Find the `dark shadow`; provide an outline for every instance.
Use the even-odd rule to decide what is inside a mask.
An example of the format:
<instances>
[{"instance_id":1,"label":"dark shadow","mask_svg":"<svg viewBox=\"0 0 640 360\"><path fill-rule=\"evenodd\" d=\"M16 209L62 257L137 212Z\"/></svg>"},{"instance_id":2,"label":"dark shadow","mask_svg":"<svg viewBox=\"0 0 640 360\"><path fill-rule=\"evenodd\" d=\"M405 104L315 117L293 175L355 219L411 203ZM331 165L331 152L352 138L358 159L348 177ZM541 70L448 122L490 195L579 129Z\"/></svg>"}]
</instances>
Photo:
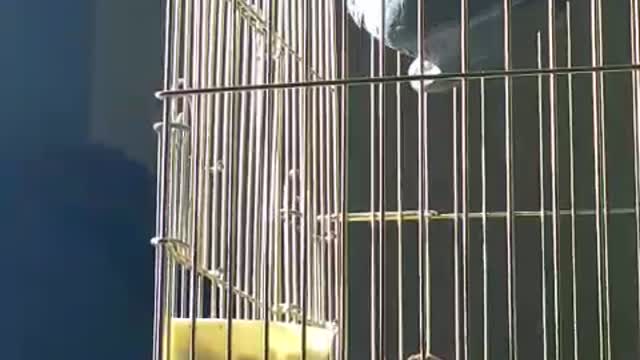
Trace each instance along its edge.
<instances>
[{"instance_id":1,"label":"dark shadow","mask_svg":"<svg viewBox=\"0 0 640 360\"><path fill-rule=\"evenodd\" d=\"M5 167L7 176L3 176L1 214L4 221L1 270L3 288L0 302L5 314L0 330L3 352L2 359L150 359L152 326L153 296L152 249L148 241L153 232L154 181L152 175L140 165L129 160L119 152L96 145L79 145L50 148L45 151L15 160Z\"/></svg>"}]
</instances>

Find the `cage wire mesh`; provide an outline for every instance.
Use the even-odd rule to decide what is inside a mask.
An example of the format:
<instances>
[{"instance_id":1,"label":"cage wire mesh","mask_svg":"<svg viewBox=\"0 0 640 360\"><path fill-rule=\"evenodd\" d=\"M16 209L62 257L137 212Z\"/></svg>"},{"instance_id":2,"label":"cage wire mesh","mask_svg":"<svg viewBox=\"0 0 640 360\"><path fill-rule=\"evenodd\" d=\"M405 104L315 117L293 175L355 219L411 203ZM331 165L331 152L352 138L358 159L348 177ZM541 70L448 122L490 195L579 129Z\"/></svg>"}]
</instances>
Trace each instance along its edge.
<instances>
[{"instance_id":1,"label":"cage wire mesh","mask_svg":"<svg viewBox=\"0 0 640 360\"><path fill-rule=\"evenodd\" d=\"M407 0L166 0L164 88L156 94L164 106L163 121L154 126L159 138L156 246L154 359L253 359L637 359L640 355L640 92L640 1L482 0L437 1ZM398 9L412 21L415 51L401 51L389 45L390 27L399 25L388 16Z\"/></svg>"}]
</instances>

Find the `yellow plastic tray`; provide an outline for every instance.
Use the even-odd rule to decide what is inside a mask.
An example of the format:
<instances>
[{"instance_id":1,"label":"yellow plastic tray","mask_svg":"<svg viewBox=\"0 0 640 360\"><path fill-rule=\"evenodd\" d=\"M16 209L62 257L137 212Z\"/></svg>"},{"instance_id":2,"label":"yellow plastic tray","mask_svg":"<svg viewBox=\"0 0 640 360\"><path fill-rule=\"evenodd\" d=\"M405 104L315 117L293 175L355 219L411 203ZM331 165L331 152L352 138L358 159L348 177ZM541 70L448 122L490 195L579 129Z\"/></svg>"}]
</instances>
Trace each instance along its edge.
<instances>
[{"instance_id":1,"label":"yellow plastic tray","mask_svg":"<svg viewBox=\"0 0 640 360\"><path fill-rule=\"evenodd\" d=\"M264 349L264 322L260 320L233 320L232 327L232 360L254 360L263 359ZM226 341L227 319L196 319L196 360L226 360ZM270 322L269 341L269 360L297 360L301 358L302 326L297 324L278 322ZM171 333L169 345L170 360L189 360L189 350L191 331L191 319L173 318L171 322ZM329 329L307 326L307 360L328 360L333 344L334 333Z\"/></svg>"}]
</instances>

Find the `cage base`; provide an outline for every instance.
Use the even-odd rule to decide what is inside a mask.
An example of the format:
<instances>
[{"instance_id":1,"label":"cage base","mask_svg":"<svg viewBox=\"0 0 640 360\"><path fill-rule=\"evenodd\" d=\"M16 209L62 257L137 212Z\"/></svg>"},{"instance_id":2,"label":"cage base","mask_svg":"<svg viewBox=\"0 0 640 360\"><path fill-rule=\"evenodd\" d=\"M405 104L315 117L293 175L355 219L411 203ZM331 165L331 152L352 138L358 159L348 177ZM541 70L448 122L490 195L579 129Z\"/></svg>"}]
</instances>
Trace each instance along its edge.
<instances>
[{"instance_id":1,"label":"cage base","mask_svg":"<svg viewBox=\"0 0 640 360\"><path fill-rule=\"evenodd\" d=\"M227 319L217 319L201 318L196 320L196 339L195 343L196 353L195 360L226 360L227 340ZM234 319L232 323L232 353L231 360L248 360L264 358L264 320L246 320ZM279 322L270 322L269 329L269 359L274 360L289 360L301 358L302 333L302 326L298 324ZM172 318L169 345L169 360L189 360L190 347L192 320L187 318ZM307 326L307 360L325 360L329 359L333 343L334 333L330 330L317 327Z\"/></svg>"}]
</instances>

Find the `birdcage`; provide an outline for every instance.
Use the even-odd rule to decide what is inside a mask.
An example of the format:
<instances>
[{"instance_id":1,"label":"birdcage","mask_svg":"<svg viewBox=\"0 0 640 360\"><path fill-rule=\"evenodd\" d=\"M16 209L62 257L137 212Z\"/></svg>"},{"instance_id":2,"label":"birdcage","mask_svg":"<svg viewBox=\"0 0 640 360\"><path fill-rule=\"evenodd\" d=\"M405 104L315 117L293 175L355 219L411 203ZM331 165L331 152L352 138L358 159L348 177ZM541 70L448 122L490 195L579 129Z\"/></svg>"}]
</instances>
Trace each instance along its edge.
<instances>
[{"instance_id":1,"label":"birdcage","mask_svg":"<svg viewBox=\"0 0 640 360\"><path fill-rule=\"evenodd\" d=\"M153 127L158 134L158 171L155 286L154 360L208 359L636 359L640 354L640 109L640 1L492 0L427 1L415 0L166 0L164 88L156 94L163 104L163 120Z\"/></svg>"}]
</instances>

